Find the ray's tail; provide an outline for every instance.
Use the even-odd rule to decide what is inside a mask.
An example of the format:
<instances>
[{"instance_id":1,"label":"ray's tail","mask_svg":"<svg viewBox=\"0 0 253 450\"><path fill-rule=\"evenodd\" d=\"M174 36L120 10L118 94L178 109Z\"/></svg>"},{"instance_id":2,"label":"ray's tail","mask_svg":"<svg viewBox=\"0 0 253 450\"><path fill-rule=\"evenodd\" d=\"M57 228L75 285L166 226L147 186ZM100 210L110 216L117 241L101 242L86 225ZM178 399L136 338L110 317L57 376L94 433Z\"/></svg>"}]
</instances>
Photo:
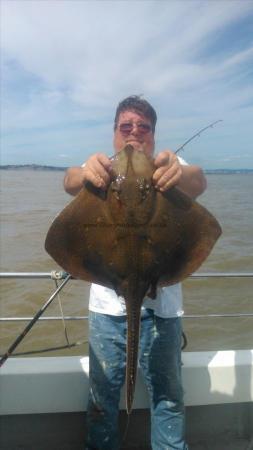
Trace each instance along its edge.
<instances>
[{"instance_id":1,"label":"ray's tail","mask_svg":"<svg viewBox=\"0 0 253 450\"><path fill-rule=\"evenodd\" d=\"M141 305L137 304L131 304L128 306L127 317L127 349L126 372L126 409L128 414L131 414L134 395L138 363L138 351L139 345L140 327L140 323Z\"/></svg>"}]
</instances>

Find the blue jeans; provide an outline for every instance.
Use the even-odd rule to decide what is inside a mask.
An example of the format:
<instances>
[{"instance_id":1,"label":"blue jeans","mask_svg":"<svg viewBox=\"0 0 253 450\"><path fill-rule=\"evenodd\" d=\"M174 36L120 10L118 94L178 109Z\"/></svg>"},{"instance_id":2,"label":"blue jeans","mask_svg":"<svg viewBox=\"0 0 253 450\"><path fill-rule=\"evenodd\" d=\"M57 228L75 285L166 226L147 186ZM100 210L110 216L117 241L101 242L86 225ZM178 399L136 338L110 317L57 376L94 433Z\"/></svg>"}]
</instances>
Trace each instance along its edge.
<instances>
[{"instance_id":1,"label":"blue jeans","mask_svg":"<svg viewBox=\"0 0 253 450\"><path fill-rule=\"evenodd\" d=\"M183 392L181 380L181 318L171 318L165 319L155 316L153 310L147 309L142 312L139 354L139 361L150 396L151 418L151 441L153 450L188 450L185 441ZM90 388L87 415L87 439L86 450L118 450L120 443L118 431L118 419L120 392L125 380L126 336L127 331L125 316L113 316L91 312L89 322L90 330Z\"/></svg>"}]
</instances>

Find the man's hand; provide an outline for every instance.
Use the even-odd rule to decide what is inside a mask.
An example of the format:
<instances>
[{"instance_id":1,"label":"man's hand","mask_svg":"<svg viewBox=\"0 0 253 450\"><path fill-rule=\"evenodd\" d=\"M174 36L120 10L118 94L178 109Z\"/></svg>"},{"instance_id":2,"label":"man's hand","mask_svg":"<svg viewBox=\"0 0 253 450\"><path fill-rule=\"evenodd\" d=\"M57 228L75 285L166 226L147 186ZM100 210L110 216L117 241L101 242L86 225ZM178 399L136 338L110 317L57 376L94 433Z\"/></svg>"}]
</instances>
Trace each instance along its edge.
<instances>
[{"instance_id":1,"label":"man's hand","mask_svg":"<svg viewBox=\"0 0 253 450\"><path fill-rule=\"evenodd\" d=\"M154 163L156 167L156 169L153 175L154 186L163 193L172 187L175 186L184 192L192 198L196 198L203 193L207 186L206 179L202 170L199 166L193 165L181 165L178 160L176 154L169 150L166 150L159 153L155 159Z\"/></svg>"},{"instance_id":2,"label":"man's hand","mask_svg":"<svg viewBox=\"0 0 253 450\"><path fill-rule=\"evenodd\" d=\"M89 181L95 186L99 188L106 189L110 181L111 161L106 155L101 153L98 153L91 156L87 161L84 167L83 166L83 171L84 181Z\"/></svg>"},{"instance_id":3,"label":"man's hand","mask_svg":"<svg viewBox=\"0 0 253 450\"><path fill-rule=\"evenodd\" d=\"M182 174L182 167L179 162L176 154L169 150L166 150L159 153L155 158L154 162L156 169L153 175L153 180L156 188L163 192L178 184L180 181Z\"/></svg>"},{"instance_id":4,"label":"man's hand","mask_svg":"<svg viewBox=\"0 0 253 450\"><path fill-rule=\"evenodd\" d=\"M109 158L104 154L98 153L91 156L87 161L84 166L80 167L72 167L67 170L64 180L64 185L65 191L72 195L76 195L82 188L85 182L89 181L95 186L104 189L108 186L110 180L111 162Z\"/></svg>"}]
</instances>

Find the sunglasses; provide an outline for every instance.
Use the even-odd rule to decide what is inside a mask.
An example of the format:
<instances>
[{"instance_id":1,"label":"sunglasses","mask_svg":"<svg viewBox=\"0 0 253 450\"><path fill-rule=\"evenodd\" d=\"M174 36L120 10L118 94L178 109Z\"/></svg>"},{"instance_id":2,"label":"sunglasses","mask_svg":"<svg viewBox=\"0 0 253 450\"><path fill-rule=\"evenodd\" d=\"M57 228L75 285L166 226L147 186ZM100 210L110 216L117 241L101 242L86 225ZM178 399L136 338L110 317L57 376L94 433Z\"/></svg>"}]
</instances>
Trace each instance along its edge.
<instances>
[{"instance_id":1,"label":"sunglasses","mask_svg":"<svg viewBox=\"0 0 253 450\"><path fill-rule=\"evenodd\" d=\"M124 122L118 125L118 127L122 134L127 134L131 133L135 125L137 128L139 133L141 134L145 134L149 133L152 129L151 125L148 125L150 124L139 122L141 123Z\"/></svg>"}]
</instances>

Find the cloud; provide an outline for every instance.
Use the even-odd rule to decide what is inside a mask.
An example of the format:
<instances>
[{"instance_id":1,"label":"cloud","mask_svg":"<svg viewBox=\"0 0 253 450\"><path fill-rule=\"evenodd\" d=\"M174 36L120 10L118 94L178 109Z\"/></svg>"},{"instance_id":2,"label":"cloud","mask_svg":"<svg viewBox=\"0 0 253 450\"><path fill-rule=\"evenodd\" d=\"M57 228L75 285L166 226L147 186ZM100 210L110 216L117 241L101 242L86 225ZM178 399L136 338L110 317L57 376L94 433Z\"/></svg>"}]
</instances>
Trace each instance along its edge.
<instances>
[{"instance_id":1,"label":"cloud","mask_svg":"<svg viewBox=\"0 0 253 450\"><path fill-rule=\"evenodd\" d=\"M28 139L40 139L48 146L62 135L68 143L67 154L71 151L70 142L77 136L93 149L110 142L112 121L115 107L119 100L133 93L143 93L158 110L160 119L158 142L166 142L168 122L172 127L175 139L181 126L185 126L186 133L218 118L227 118L232 111L252 103L253 94L250 68L253 54L252 38L244 30L243 24L253 15L253 6L251 1L236 2L218 1L119 1L21 1L2 1L1 35L3 87L5 92L1 125L5 133L16 134L6 140L6 145L15 139L21 143L21 134L32 130L33 136Z\"/></svg>"},{"instance_id":2,"label":"cloud","mask_svg":"<svg viewBox=\"0 0 253 450\"><path fill-rule=\"evenodd\" d=\"M91 105L103 105L111 100L113 88L119 91L128 91L134 87L140 89L144 87L148 93L161 92L168 86L179 88L183 85L187 88L199 78L205 80L212 67L207 69L194 61L199 51L204 48L218 30L245 16L253 7L246 0L238 6L238 2L231 2L227 9L227 2L162 2L117 2L111 1L99 2L61 2L52 0L48 2L40 1L28 2L4 1L2 25L2 43L5 53L16 60L26 71L32 73L51 86L55 85L76 101ZM235 55L222 66L235 64L235 59L239 57Z\"/></svg>"}]
</instances>

